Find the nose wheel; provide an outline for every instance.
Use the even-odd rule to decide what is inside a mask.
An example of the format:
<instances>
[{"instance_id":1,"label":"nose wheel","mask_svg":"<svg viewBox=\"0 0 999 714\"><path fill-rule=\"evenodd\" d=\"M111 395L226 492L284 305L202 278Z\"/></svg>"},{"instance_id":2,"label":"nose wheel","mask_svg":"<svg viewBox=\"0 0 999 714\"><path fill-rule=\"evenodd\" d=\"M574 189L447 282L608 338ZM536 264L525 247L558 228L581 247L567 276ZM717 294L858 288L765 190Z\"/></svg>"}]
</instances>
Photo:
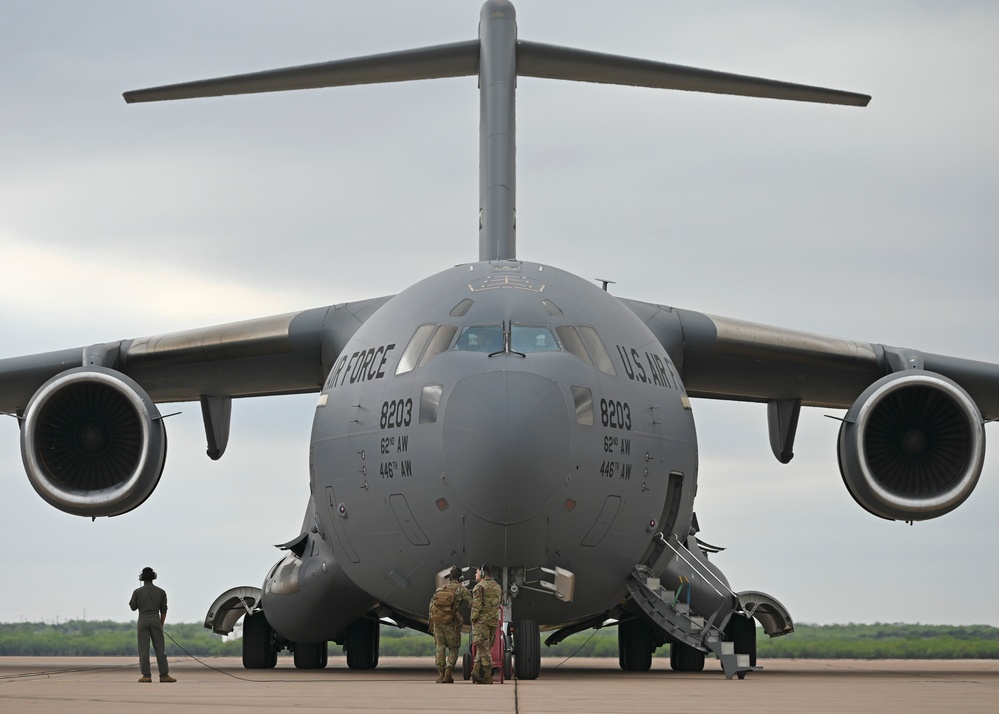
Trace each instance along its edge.
<instances>
[{"instance_id":1,"label":"nose wheel","mask_svg":"<svg viewBox=\"0 0 999 714\"><path fill-rule=\"evenodd\" d=\"M515 624L513 632L514 646L513 658L514 662L514 672L517 679L532 680L537 679L540 673L540 628L534 620L526 619L519 621Z\"/></svg>"}]
</instances>

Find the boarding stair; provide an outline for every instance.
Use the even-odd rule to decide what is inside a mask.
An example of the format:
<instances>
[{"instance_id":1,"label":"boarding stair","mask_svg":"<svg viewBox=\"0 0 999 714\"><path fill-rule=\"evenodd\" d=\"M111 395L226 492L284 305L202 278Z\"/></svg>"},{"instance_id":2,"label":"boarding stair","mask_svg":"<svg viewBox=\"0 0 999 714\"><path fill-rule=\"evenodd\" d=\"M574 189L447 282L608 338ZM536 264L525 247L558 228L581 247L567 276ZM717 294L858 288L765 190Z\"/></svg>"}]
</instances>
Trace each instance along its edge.
<instances>
[{"instance_id":1,"label":"boarding stair","mask_svg":"<svg viewBox=\"0 0 999 714\"><path fill-rule=\"evenodd\" d=\"M686 554L674 536L662 544L667 546L665 555L672 550L672 559L681 559L690 574L709 587L719 596L721 605L708 617L695 614L691 609L690 599L691 589L689 579L682 578L678 590L665 589L648 564L636 565L627 583L632 599L651 620L674 640L703 652L713 652L720 662L727 680L735 676L742 680L748 672L763 669L751 663L750 655L735 652L735 643L724 639L726 625L732 616L752 616L752 611L744 612L740 596L732 591L724 581L713 573L691 553Z\"/></svg>"}]
</instances>

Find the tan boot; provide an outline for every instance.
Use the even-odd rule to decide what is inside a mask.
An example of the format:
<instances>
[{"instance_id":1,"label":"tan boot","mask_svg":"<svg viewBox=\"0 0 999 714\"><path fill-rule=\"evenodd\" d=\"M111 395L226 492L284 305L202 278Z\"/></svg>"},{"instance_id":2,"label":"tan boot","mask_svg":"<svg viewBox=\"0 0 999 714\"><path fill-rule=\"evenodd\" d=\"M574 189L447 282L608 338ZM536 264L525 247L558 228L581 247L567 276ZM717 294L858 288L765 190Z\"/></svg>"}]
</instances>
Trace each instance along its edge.
<instances>
[{"instance_id":1,"label":"tan boot","mask_svg":"<svg viewBox=\"0 0 999 714\"><path fill-rule=\"evenodd\" d=\"M438 678L436 679L436 683L442 683L444 682L444 678L445 676L444 671L441 667L437 667L438 674Z\"/></svg>"},{"instance_id":2,"label":"tan boot","mask_svg":"<svg viewBox=\"0 0 999 714\"><path fill-rule=\"evenodd\" d=\"M482 679L481 683L484 684L489 684L489 685L493 684L493 677L492 668L490 667L486 672Z\"/></svg>"},{"instance_id":3,"label":"tan boot","mask_svg":"<svg viewBox=\"0 0 999 714\"><path fill-rule=\"evenodd\" d=\"M471 679L473 683L478 684L482 683L481 665L479 662L475 662L471 671Z\"/></svg>"},{"instance_id":4,"label":"tan boot","mask_svg":"<svg viewBox=\"0 0 999 714\"><path fill-rule=\"evenodd\" d=\"M452 667L447 667L444 672L443 683L455 683L452 675L452 671L453 671Z\"/></svg>"}]
</instances>

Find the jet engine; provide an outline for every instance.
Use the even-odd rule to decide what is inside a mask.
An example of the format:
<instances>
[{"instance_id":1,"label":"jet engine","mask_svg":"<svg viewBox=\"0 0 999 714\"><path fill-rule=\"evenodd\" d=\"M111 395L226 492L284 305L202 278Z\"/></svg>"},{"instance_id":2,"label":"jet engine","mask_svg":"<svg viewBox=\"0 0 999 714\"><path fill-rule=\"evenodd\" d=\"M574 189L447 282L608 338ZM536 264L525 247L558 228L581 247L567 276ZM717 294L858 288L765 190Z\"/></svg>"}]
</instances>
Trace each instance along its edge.
<instances>
[{"instance_id":1,"label":"jet engine","mask_svg":"<svg viewBox=\"0 0 999 714\"><path fill-rule=\"evenodd\" d=\"M123 374L103 367L88 366L65 371L52 378L37 391L28 404L21 426L21 445L22 459L31 484L41 497L54 507L70 514L91 517L120 515L137 507L151 494L158 482L165 463L167 441L165 427L154 402L136 382Z\"/></svg>"},{"instance_id":2,"label":"jet engine","mask_svg":"<svg viewBox=\"0 0 999 714\"><path fill-rule=\"evenodd\" d=\"M842 424L838 439L838 453L841 475L853 498L869 512L886 519L911 521L932 519L952 511L967 499L977 484L984 463L985 435L982 416L975 402L961 386L941 375L919 369L889 374L869 386L851 406Z\"/></svg>"}]
</instances>

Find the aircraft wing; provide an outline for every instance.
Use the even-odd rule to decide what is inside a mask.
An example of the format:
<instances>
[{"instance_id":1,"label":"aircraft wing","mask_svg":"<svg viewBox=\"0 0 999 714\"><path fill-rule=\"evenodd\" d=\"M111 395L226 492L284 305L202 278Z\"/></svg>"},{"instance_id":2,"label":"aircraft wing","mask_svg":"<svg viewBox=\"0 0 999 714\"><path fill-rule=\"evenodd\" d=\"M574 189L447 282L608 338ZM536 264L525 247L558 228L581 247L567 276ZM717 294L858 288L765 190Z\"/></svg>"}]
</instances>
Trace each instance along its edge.
<instances>
[{"instance_id":1,"label":"aircraft wing","mask_svg":"<svg viewBox=\"0 0 999 714\"><path fill-rule=\"evenodd\" d=\"M110 368L131 378L156 402L198 401L203 397L240 397L318 392L343 346L363 322L389 298L384 297L216 326L0 360L0 412L22 414L33 395L51 378L75 367L92 366Z\"/></svg>"},{"instance_id":2,"label":"aircraft wing","mask_svg":"<svg viewBox=\"0 0 999 714\"><path fill-rule=\"evenodd\" d=\"M722 317L645 302L622 300L652 331L676 364L689 395L695 397L762 402L778 400L800 400L801 405L848 409L871 384L888 375L915 369L945 376L960 385L974 401L986 421L999 418L999 365L883 345L836 338Z\"/></svg>"},{"instance_id":3,"label":"aircraft wing","mask_svg":"<svg viewBox=\"0 0 999 714\"><path fill-rule=\"evenodd\" d=\"M200 401L209 457L219 460L227 447L233 398L320 391L327 374L353 333L390 298L384 297L221 325L0 360L0 411L16 415L21 427L21 455L30 484L47 503L67 513L92 518L125 514L146 500L159 482L166 459L167 437L157 402Z\"/></svg>"},{"instance_id":4,"label":"aircraft wing","mask_svg":"<svg viewBox=\"0 0 999 714\"><path fill-rule=\"evenodd\" d=\"M30 483L44 500L64 512L92 518L123 514L143 503L157 486L166 459L167 437L157 402L200 401L205 426L208 456L220 459L228 443L232 398L318 392L337 357L359 326L390 298L384 297L222 325L0 360L0 411L18 416L22 457Z\"/></svg>"},{"instance_id":5,"label":"aircraft wing","mask_svg":"<svg viewBox=\"0 0 999 714\"><path fill-rule=\"evenodd\" d=\"M999 365L871 343L828 337L632 300L622 300L648 327L670 355L690 396L767 403L770 448L780 463L790 462L801 405L848 409L842 420L837 445L841 476L857 503L879 517L910 522L938 517L958 507L973 492L984 465L985 422L999 418Z\"/></svg>"}]
</instances>

